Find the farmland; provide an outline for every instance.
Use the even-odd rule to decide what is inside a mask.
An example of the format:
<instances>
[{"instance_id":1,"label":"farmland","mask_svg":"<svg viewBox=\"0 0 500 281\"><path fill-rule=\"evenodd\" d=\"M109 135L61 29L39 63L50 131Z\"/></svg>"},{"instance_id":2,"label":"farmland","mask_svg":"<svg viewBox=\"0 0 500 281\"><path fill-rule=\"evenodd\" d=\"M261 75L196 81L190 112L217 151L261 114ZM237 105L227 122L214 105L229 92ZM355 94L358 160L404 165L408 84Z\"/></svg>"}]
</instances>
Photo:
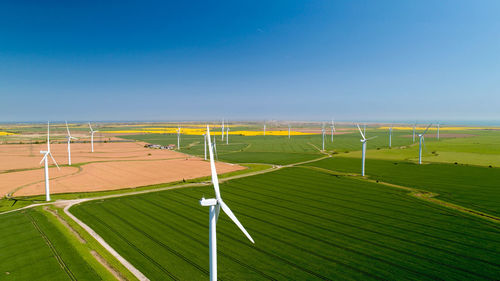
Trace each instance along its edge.
<instances>
[{"instance_id":1,"label":"farmland","mask_svg":"<svg viewBox=\"0 0 500 281\"><path fill-rule=\"evenodd\" d=\"M407 196L406 192L381 185L303 168L285 168L275 172L226 182L221 187L223 197L257 242L253 246L223 214L218 222L219 275L222 280L246 279L251 280L276 279L280 280L351 279L363 280L380 279L437 280L441 279L478 280L495 279L500 268L500 245L498 225ZM151 279L199 280L208 278L208 248L207 209L199 206L197 200L212 193L211 187L200 187L91 202L75 206L70 210L98 232L116 249Z\"/></svg>"}]
</instances>

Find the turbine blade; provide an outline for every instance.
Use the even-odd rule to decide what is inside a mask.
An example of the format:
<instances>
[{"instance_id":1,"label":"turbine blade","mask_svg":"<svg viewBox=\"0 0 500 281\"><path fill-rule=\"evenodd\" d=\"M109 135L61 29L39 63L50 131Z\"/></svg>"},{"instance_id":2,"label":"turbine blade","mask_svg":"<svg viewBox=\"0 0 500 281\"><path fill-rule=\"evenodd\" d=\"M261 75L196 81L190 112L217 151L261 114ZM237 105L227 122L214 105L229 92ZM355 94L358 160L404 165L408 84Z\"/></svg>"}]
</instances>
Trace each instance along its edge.
<instances>
[{"instance_id":1,"label":"turbine blade","mask_svg":"<svg viewBox=\"0 0 500 281\"><path fill-rule=\"evenodd\" d=\"M209 147L210 165L211 169L212 181L214 187L216 199L219 200L221 199L219 185L218 178L215 166L213 149L210 137L210 132L208 124L207 127L207 136Z\"/></svg>"},{"instance_id":2,"label":"turbine blade","mask_svg":"<svg viewBox=\"0 0 500 281\"><path fill-rule=\"evenodd\" d=\"M430 123L422 134L423 136L425 134L432 125L432 122L431 125Z\"/></svg>"},{"instance_id":3,"label":"turbine blade","mask_svg":"<svg viewBox=\"0 0 500 281\"><path fill-rule=\"evenodd\" d=\"M60 168L57 163L56 161L50 152L48 153L55 164L60 171Z\"/></svg>"},{"instance_id":4,"label":"turbine blade","mask_svg":"<svg viewBox=\"0 0 500 281\"><path fill-rule=\"evenodd\" d=\"M65 121L67 130L68 136L71 137L68 125L67 121Z\"/></svg>"},{"instance_id":5,"label":"turbine blade","mask_svg":"<svg viewBox=\"0 0 500 281\"><path fill-rule=\"evenodd\" d=\"M364 141L366 139L363 133L360 128L359 124L356 124L357 127Z\"/></svg>"},{"instance_id":6,"label":"turbine blade","mask_svg":"<svg viewBox=\"0 0 500 281\"><path fill-rule=\"evenodd\" d=\"M45 159L47 156L47 154L45 154L43 158L41 160L39 164L43 164L42 163Z\"/></svg>"},{"instance_id":7,"label":"turbine blade","mask_svg":"<svg viewBox=\"0 0 500 281\"><path fill-rule=\"evenodd\" d=\"M219 200L219 204L221 205L222 209L231 219L239 228L246 236L252 243L255 243L253 239L243 226L239 221L234 214L226 204L221 200Z\"/></svg>"},{"instance_id":8,"label":"turbine blade","mask_svg":"<svg viewBox=\"0 0 500 281\"><path fill-rule=\"evenodd\" d=\"M367 139L364 140L369 140L377 138L379 136L375 136L371 137Z\"/></svg>"},{"instance_id":9,"label":"turbine blade","mask_svg":"<svg viewBox=\"0 0 500 281\"><path fill-rule=\"evenodd\" d=\"M90 131L93 132L93 130L91 126L90 122L88 123L89 125Z\"/></svg>"}]
</instances>

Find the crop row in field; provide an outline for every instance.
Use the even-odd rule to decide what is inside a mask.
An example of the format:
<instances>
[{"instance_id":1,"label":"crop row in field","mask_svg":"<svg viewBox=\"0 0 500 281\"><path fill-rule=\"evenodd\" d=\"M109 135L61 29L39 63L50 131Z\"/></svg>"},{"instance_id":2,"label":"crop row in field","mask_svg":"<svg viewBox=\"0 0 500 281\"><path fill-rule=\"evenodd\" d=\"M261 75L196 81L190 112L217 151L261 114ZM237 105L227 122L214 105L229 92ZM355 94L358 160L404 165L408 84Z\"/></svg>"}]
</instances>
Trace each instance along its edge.
<instances>
[{"instance_id":1,"label":"crop row in field","mask_svg":"<svg viewBox=\"0 0 500 281\"><path fill-rule=\"evenodd\" d=\"M433 192L440 194L438 198L463 206L488 213L496 216L500 216L500 169L476 166L459 165L449 164L431 164L419 165L411 162L368 159L366 161L366 174L374 179L382 181L406 186ZM361 159L334 157L307 164L306 165L318 167L336 171L360 173L361 165Z\"/></svg>"},{"instance_id":2,"label":"crop row in field","mask_svg":"<svg viewBox=\"0 0 500 281\"><path fill-rule=\"evenodd\" d=\"M257 242L252 245L224 214L218 221L219 275L221 280L328 280L333 279L372 280L376 279L407 280L486 280L495 279L500 268L500 248L499 227L469 216L407 196L403 191L376 184L328 174L304 168L286 168L275 172L229 181L221 185L222 196ZM202 280L208 278L208 209L199 206L198 199L212 195L212 187L200 187L89 202L73 207L71 211L94 229L128 260L153 280Z\"/></svg>"},{"instance_id":3,"label":"crop row in field","mask_svg":"<svg viewBox=\"0 0 500 281\"><path fill-rule=\"evenodd\" d=\"M41 212L34 209L29 209L0 216L0 229L2 229L2 233L0 241L0 280L101 280L100 276L90 267L60 232L49 221Z\"/></svg>"}]
</instances>

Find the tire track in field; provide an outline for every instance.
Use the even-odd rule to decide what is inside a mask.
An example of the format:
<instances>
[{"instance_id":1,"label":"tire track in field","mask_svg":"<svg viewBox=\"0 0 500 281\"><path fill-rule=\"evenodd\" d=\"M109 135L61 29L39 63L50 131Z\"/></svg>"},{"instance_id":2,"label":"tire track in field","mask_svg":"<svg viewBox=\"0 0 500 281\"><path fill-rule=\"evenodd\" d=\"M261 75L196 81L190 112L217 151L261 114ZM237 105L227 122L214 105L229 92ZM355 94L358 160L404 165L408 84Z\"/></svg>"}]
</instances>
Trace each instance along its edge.
<instances>
[{"instance_id":1,"label":"tire track in field","mask_svg":"<svg viewBox=\"0 0 500 281\"><path fill-rule=\"evenodd\" d=\"M204 247L206 246L206 243L201 241L193 236L185 232L180 230L179 228L175 228L168 224L148 214L143 211L136 208L130 204L124 203L126 205L130 208L144 215L168 228L172 229L173 231L182 233L183 236L187 237L198 244ZM219 255L223 256L257 273L263 277L270 280L277 280L272 277L259 270L258 269L247 264L238 259L231 256L222 252L218 252L218 256ZM145 204L149 204L170 212L175 213L176 215L180 215L178 213L164 207L153 202L143 198L138 199L147 203ZM220 277L219 280L223 280Z\"/></svg>"},{"instance_id":2,"label":"tire track in field","mask_svg":"<svg viewBox=\"0 0 500 281\"><path fill-rule=\"evenodd\" d=\"M155 266L170 277L171 279L176 280L180 280L160 264L156 262L156 261L141 250L126 238L117 231L104 222L102 220L86 211L85 208L79 208L79 210L105 227L120 238L123 241L136 251L142 256L149 261Z\"/></svg>"},{"instance_id":3,"label":"tire track in field","mask_svg":"<svg viewBox=\"0 0 500 281\"><path fill-rule=\"evenodd\" d=\"M489 278L478 273L469 271L465 269L448 264L443 263L439 261L433 260L426 257L407 252L384 245L373 242L352 236L323 227L313 224L301 221L301 223L324 230L330 232L348 237L384 248L425 260L426 260L432 263L437 263L450 268L486 278ZM298 223L295 219L290 217L267 210L266 209L266 213L285 218ZM439 249L440 251L444 251L452 254L456 256L468 259L477 259L475 258L466 256L443 249ZM285 228L285 227L277 225L249 215L243 213L243 216L247 216L259 221L261 221L265 223L269 223L278 227ZM236 203L249 208L259 210L253 206L247 204L241 203ZM427 245L400 238L400 240L419 245ZM309 237L312 239L327 243L332 243L327 241L314 237ZM495 263L491 263L480 259L478 260L497 267L499 266ZM296 230L290 230L287 228L289 231L308 236L307 234L295 231ZM347 224L354 228L366 230L366 229ZM297 211L286 207L282 207L290 211ZM392 235L386 234L382 234L385 236L392 237ZM476 248L478 247L468 246L472 248ZM243 197L247 200L249 198ZM269 205L269 202L265 203Z\"/></svg>"},{"instance_id":4,"label":"tire track in field","mask_svg":"<svg viewBox=\"0 0 500 281\"><path fill-rule=\"evenodd\" d=\"M77 279L69 268L55 248L50 240L41 229L36 221L28 211L26 215L30 218L31 222L36 230L38 231L40 235L45 241L48 246L52 252L57 261L61 267L65 272L66 273L70 280L74 280L76 281Z\"/></svg>"},{"instance_id":5,"label":"tire track in field","mask_svg":"<svg viewBox=\"0 0 500 281\"><path fill-rule=\"evenodd\" d=\"M247 228L252 230L252 232L258 233L262 235L284 243L302 251L306 252L310 254L331 262L341 265L354 271L360 273L378 280L385 280L384 278L380 277L368 272L352 266L341 261L322 255L310 250L289 243L270 236L252 228ZM324 280L330 280L329 278L319 275L312 271L297 264L282 258L276 255L262 250L258 248L252 247L252 249L256 250L264 254L280 260L287 264L302 270ZM145 200L152 204L167 211L175 214L201 227L205 227L204 225L190 218L172 210L147 200ZM241 241L228 235L219 234L233 241L237 242L251 248L249 244ZM188 207L192 209L201 212L203 211L190 205L183 205L184 207ZM167 199L175 202L175 200Z\"/></svg>"},{"instance_id":6,"label":"tire track in field","mask_svg":"<svg viewBox=\"0 0 500 281\"><path fill-rule=\"evenodd\" d=\"M486 240L497 243L500 243L500 241L488 238L485 238L456 231L447 229L442 229L435 226L393 217L375 212L371 212L347 206L342 204L337 203L335 205L358 212L368 213L372 215L388 218L398 221L402 221L408 223L423 226L445 232L448 232L482 240ZM240 186L246 186L250 187L253 185L247 184L239 184L237 185L229 185L233 188L244 190L249 193L258 194L262 196L269 197L297 204L299 203L279 196L274 196L260 193L254 190L249 190ZM334 197L330 199L341 201L352 204L353 203L360 205L388 211L392 211L390 209L375 205L367 204L359 204L359 202ZM319 202L328 205L332 203L318 199L314 199L306 197L301 197L301 202L306 201L310 201L315 203ZM336 211L337 213L367 221L372 222L371 220L342 212ZM326 212L331 212L331 210L314 205L307 205L308 207L320 210ZM298 189L293 189L294 191L308 196L311 193ZM453 240L447 240L443 238L438 238L445 241L462 244L461 243ZM409 215L413 214L408 212L398 210L398 213ZM373 202L377 200L371 200L359 198L364 201ZM483 248L479 248L486 251L492 251L491 249ZM431 235L416 231L418 232L415 232L427 236ZM271 190L266 190L275 193L279 193L279 191ZM462 245L476 247L467 244ZM430 236L437 239L435 236ZM380 201L376 202L385 203ZM494 253L498 253L495 250ZM391 225L390 225L392 227L396 227Z\"/></svg>"},{"instance_id":7,"label":"tire track in field","mask_svg":"<svg viewBox=\"0 0 500 281\"><path fill-rule=\"evenodd\" d=\"M474 260L488 264L498 267L500 267L500 265L496 263L488 261L478 258L466 256L462 254L456 253L449 250L445 249L438 248L430 245L401 238L396 238L399 240L404 241L418 245L428 247L436 250L441 251L471 260ZM397 237L390 234L387 234L365 228L359 227L352 224L347 223L334 220L317 215L312 214L305 212L302 210L299 214L305 214L309 216L323 220L349 226L355 228L362 229L366 231L378 233L385 236L390 237ZM438 240L450 241L458 244L462 246L489 251L495 254L498 254L498 252L492 250L480 248L472 245L462 244L462 243L446 239L444 239L427 234L416 232L416 233L429 236ZM398 229L404 232L408 231L403 228L395 226L389 225L384 224L379 222L370 220L347 214L344 215L349 216L375 224L379 224L385 227L390 227ZM295 209L275 204L268 201L266 204L274 206L280 208L285 209L289 211L299 212ZM236 196L241 197L247 200L259 201L254 199L241 195L226 190L225 192ZM307 207L318 209L327 212L331 212L340 213L335 211L323 209L319 207L311 206ZM298 203L282 198L274 197L274 198L289 202L293 204L297 204ZM252 206L239 202L236 203L252 208ZM314 224L310 224L301 220L302 223L310 225L315 226ZM283 215L275 213L278 216L283 216Z\"/></svg>"}]
</instances>

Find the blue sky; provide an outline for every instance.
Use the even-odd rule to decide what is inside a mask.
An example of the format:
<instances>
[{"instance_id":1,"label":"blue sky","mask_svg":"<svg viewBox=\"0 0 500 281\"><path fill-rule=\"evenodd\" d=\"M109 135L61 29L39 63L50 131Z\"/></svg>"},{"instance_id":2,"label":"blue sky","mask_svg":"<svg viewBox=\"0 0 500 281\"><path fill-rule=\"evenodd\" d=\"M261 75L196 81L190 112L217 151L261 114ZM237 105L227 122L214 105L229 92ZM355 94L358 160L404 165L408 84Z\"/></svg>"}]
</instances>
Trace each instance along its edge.
<instances>
[{"instance_id":1,"label":"blue sky","mask_svg":"<svg viewBox=\"0 0 500 281\"><path fill-rule=\"evenodd\" d=\"M228 118L233 119L268 119L317 120L334 118L338 120L500 120L500 1L277 1L106 1L1 1L0 9L0 121L75 120L187 120Z\"/></svg>"}]
</instances>

